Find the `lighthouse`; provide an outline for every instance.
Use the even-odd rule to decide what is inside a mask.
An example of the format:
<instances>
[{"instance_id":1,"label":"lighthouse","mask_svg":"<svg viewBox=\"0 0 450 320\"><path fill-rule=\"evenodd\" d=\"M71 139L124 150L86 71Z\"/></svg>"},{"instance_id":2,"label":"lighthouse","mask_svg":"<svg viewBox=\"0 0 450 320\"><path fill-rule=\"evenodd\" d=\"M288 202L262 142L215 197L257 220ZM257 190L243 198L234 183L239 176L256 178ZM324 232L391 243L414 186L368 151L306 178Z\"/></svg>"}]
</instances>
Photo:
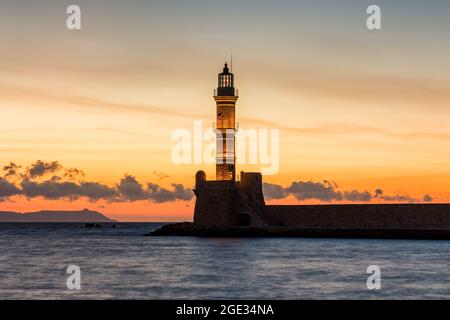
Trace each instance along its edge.
<instances>
[{"instance_id":1,"label":"lighthouse","mask_svg":"<svg viewBox=\"0 0 450 320\"><path fill-rule=\"evenodd\" d=\"M208 180L204 171L199 169L195 176L195 186L194 191L196 198L194 213L194 224L201 226L218 226L222 227L237 226L266 226L267 222L265 221L267 214L262 189L262 177L260 172L241 172L240 181L236 181L236 169L235 138L237 131L235 116L235 109L238 98L238 93L234 86L234 75L230 71L226 62L222 71L218 76L218 87L214 91L214 97L216 104L216 124L215 128L216 138L216 180Z\"/></svg>"},{"instance_id":2,"label":"lighthouse","mask_svg":"<svg viewBox=\"0 0 450 320\"><path fill-rule=\"evenodd\" d=\"M235 165L236 161L235 146L236 125L235 116L235 108L238 97L237 91L234 87L234 76L229 69L227 63L225 63L222 73L218 74L218 86L216 90L214 90L214 97L216 104L216 151L216 181L235 181L236 175L236 170Z\"/></svg>"}]
</instances>

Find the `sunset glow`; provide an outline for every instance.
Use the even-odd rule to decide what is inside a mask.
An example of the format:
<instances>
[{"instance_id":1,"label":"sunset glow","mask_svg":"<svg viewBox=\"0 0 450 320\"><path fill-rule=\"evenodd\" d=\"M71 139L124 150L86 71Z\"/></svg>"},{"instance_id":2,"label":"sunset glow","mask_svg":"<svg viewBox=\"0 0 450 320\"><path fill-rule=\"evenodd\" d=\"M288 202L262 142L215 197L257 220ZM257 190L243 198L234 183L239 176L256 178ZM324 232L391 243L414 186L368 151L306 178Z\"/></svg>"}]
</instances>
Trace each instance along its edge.
<instances>
[{"instance_id":1,"label":"sunset glow","mask_svg":"<svg viewBox=\"0 0 450 320\"><path fill-rule=\"evenodd\" d=\"M77 1L85 12L82 30L72 32L65 28L65 9L71 1L37 1L24 5L8 0L0 4L1 13L7 7L10 14L1 18L0 39L4 45L0 51L0 168L12 163L20 165L23 173L39 160L46 162L57 161L65 170L75 168L84 171L75 183L92 182L114 189L126 175L133 177L147 190L147 184L171 193L177 184L192 190L195 171L203 169L211 180L215 175L214 164L177 165L171 162L172 132L180 127L191 131L195 120L210 127L215 118L215 104L212 93L223 64L233 54L233 70L239 95L235 114L241 128L280 129L280 166L278 174L264 177L264 182L288 189L294 182L331 182L339 192L368 192L373 197L367 202L450 202L450 69L448 32L450 28L448 0L431 7L416 1L398 1L386 3L385 30L375 33L368 32L364 24L364 5L357 1L343 1L342 9L322 10L330 1L287 1L282 8L265 1L228 1L224 4L198 1L189 4L183 1L108 1L108 12L100 2ZM16 195L3 197L0 190L0 211L78 210L89 208L121 221L180 221L192 219L194 200L168 197L160 200L126 198L93 200L86 197L49 199L44 196ZM344 199L340 200L300 199L291 193L281 198L267 200L272 204L358 203L362 201ZM218 23L225 9L239 5L239 10L231 13L232 25ZM260 165L242 165L236 171L260 171ZM24 178L4 177L9 182L18 185ZM55 175L50 171L36 180L41 182ZM385 198L375 196L375 189L381 189ZM404 2L416 10L403 10ZM282 20L271 18L283 14Z\"/></svg>"}]
</instances>

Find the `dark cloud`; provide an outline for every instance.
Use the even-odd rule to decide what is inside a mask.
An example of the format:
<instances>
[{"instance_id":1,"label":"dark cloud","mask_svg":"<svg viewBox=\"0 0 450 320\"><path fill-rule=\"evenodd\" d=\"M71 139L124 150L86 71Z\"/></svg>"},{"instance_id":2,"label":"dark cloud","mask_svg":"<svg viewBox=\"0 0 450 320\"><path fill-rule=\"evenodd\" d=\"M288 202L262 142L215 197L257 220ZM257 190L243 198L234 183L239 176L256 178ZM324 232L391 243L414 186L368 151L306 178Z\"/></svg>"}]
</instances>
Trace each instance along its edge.
<instances>
[{"instance_id":1,"label":"dark cloud","mask_svg":"<svg viewBox=\"0 0 450 320\"><path fill-rule=\"evenodd\" d=\"M345 191L343 195L344 200L346 200L354 202L367 202L371 201L373 197L372 196L368 191L362 191L362 192L355 190L351 190L353 191Z\"/></svg>"},{"instance_id":2,"label":"dark cloud","mask_svg":"<svg viewBox=\"0 0 450 320\"><path fill-rule=\"evenodd\" d=\"M52 180L54 179L40 182L31 181L26 179L20 183L23 193L26 197L31 198L37 197L41 196L47 199L55 200L64 198L66 199L75 200L80 196L79 191L79 186L72 182L63 182Z\"/></svg>"},{"instance_id":3,"label":"dark cloud","mask_svg":"<svg viewBox=\"0 0 450 320\"><path fill-rule=\"evenodd\" d=\"M68 179L73 180L79 177L84 177L84 175L85 175L83 171L75 168L69 168L71 169L66 169L64 173L64 177Z\"/></svg>"},{"instance_id":4,"label":"dark cloud","mask_svg":"<svg viewBox=\"0 0 450 320\"><path fill-rule=\"evenodd\" d=\"M390 202L405 202L409 203L420 202L419 200L408 195L403 195L397 194L399 195L388 196L390 195L385 195L381 198L384 200Z\"/></svg>"},{"instance_id":5,"label":"dark cloud","mask_svg":"<svg viewBox=\"0 0 450 320\"><path fill-rule=\"evenodd\" d=\"M63 168L62 167L57 161L50 162L46 162L39 160L37 162L33 164L27 169L26 176L32 178L40 177L45 175L48 173L53 173Z\"/></svg>"},{"instance_id":6,"label":"dark cloud","mask_svg":"<svg viewBox=\"0 0 450 320\"><path fill-rule=\"evenodd\" d=\"M149 183L144 186L133 176L127 174L122 178L118 184L112 187L97 182L87 181L76 181L80 178L84 176L84 172L76 168L65 169L58 161L49 162L45 162L40 160L20 172L21 167L11 162L10 164L3 167L3 169L6 173L4 178L0 177L0 201L4 201L9 197L16 195L22 195L28 198L42 197L51 200L65 199L63 200L73 201L83 196L91 201L104 200L110 202L128 202L144 200L158 203L178 200L185 201L190 201L193 197L193 193L191 189L187 188L181 184L172 184L172 189L166 189L157 184ZM15 175L19 180L15 182L8 181L7 178Z\"/></svg>"},{"instance_id":7,"label":"dark cloud","mask_svg":"<svg viewBox=\"0 0 450 320\"><path fill-rule=\"evenodd\" d=\"M9 197L21 194L22 193L21 190L12 183L3 178L0 177L0 199Z\"/></svg>"},{"instance_id":8,"label":"dark cloud","mask_svg":"<svg viewBox=\"0 0 450 320\"><path fill-rule=\"evenodd\" d=\"M150 183L148 185L148 196L152 201L160 203L161 202L165 202L172 201L176 200L175 194L164 188L161 188L159 185Z\"/></svg>"},{"instance_id":9,"label":"dark cloud","mask_svg":"<svg viewBox=\"0 0 450 320\"><path fill-rule=\"evenodd\" d=\"M9 164L3 167L3 171L5 171L5 178L13 176L15 176L18 174L18 170L22 167L12 162L9 163Z\"/></svg>"},{"instance_id":10,"label":"dark cloud","mask_svg":"<svg viewBox=\"0 0 450 320\"><path fill-rule=\"evenodd\" d=\"M56 161L46 162L39 160L26 169L20 170L21 166L11 162L2 168L6 173L4 178L0 178L0 201L3 201L9 197L17 195L22 195L29 198L40 197L53 200L62 199L72 201L82 197L86 198L92 201L104 200L110 202L151 201L157 203L176 201L190 201L194 196L192 190L180 184L172 184L170 190L154 183L141 184L133 175L125 175L115 186L111 187L98 182L84 181L77 179L84 176L83 172L77 168L66 169ZM423 196L422 201L409 196L400 194L392 196L384 194L383 189L375 189L373 196L369 191L349 190L341 191L335 182L324 180L323 182L305 181L293 181L289 187L284 187L280 185L267 183L263 183L263 191L267 200L278 199L283 199L291 195L300 200L317 200L325 202L339 201L362 202L368 202L375 198L381 200L391 202L432 202L433 198L427 194ZM19 181L12 182L6 178L16 176ZM157 178L166 179L168 175L160 174ZM45 175L47 180L42 181Z\"/></svg>"},{"instance_id":11,"label":"dark cloud","mask_svg":"<svg viewBox=\"0 0 450 320\"><path fill-rule=\"evenodd\" d=\"M148 196L149 200L160 203L161 202L166 202L178 200L187 201L191 200L193 197L193 192L189 189L185 188L182 184L172 184L174 189L170 190L163 188L156 184L151 184L151 182L148 186Z\"/></svg>"},{"instance_id":12,"label":"dark cloud","mask_svg":"<svg viewBox=\"0 0 450 320\"><path fill-rule=\"evenodd\" d=\"M148 183L146 189L137 181L135 177L128 175L126 175L117 186L118 193L120 198L127 201L147 200L159 203L173 201L177 200L188 201L193 198L193 191L180 184L172 184L173 190L169 190L161 187L160 185L152 183Z\"/></svg>"},{"instance_id":13,"label":"dark cloud","mask_svg":"<svg viewBox=\"0 0 450 320\"><path fill-rule=\"evenodd\" d=\"M424 196L422 201L409 195L405 194L389 195L385 195L383 190L381 189L376 189L375 192L375 198L381 199L381 200L389 202L402 202L411 203L426 202L430 202L434 199L430 197L432 196L426 195Z\"/></svg>"},{"instance_id":14,"label":"dark cloud","mask_svg":"<svg viewBox=\"0 0 450 320\"><path fill-rule=\"evenodd\" d=\"M107 200L114 199L117 195L117 190L96 182L82 182L79 186L79 191L80 189L79 195L88 198L92 201L97 201L102 199Z\"/></svg>"},{"instance_id":15,"label":"dark cloud","mask_svg":"<svg viewBox=\"0 0 450 320\"><path fill-rule=\"evenodd\" d=\"M125 175L117 186L118 191L124 200L128 201L147 200L147 194L142 185L137 181L135 177L129 175Z\"/></svg>"},{"instance_id":16,"label":"dark cloud","mask_svg":"<svg viewBox=\"0 0 450 320\"><path fill-rule=\"evenodd\" d=\"M283 199L290 195L294 196L297 200L317 200L325 202L337 201L364 202L369 202L374 199L378 199L389 202L405 202L409 203L418 202L431 202L434 200L430 195L426 194L421 201L408 195L404 195L400 194L391 196L389 195L384 195L384 191L379 188L375 190L373 195L368 191L351 190L345 191L340 191L338 185L332 181L324 180L323 182L305 181L294 181L289 187L285 187L275 184L263 183L263 192L267 200L278 199Z\"/></svg>"},{"instance_id":17,"label":"dark cloud","mask_svg":"<svg viewBox=\"0 0 450 320\"><path fill-rule=\"evenodd\" d=\"M192 199L194 195L192 190L189 188L184 187L182 184L172 184L174 190L172 191L174 195L177 200L188 201Z\"/></svg>"},{"instance_id":18,"label":"dark cloud","mask_svg":"<svg viewBox=\"0 0 450 320\"><path fill-rule=\"evenodd\" d=\"M326 202L330 202L334 200L339 201L343 199L343 196L341 192L335 190L335 185L325 180L323 183L310 181L304 182L301 181L297 182L293 182L286 190L296 198L299 200L308 200L312 199Z\"/></svg>"},{"instance_id":19,"label":"dark cloud","mask_svg":"<svg viewBox=\"0 0 450 320\"><path fill-rule=\"evenodd\" d=\"M382 189L379 188L375 190L375 197L377 198L382 197L383 193L384 193Z\"/></svg>"},{"instance_id":20,"label":"dark cloud","mask_svg":"<svg viewBox=\"0 0 450 320\"><path fill-rule=\"evenodd\" d=\"M263 183L263 191L264 195L267 200L278 199L282 199L288 196L288 193L285 188L280 185L267 183Z\"/></svg>"},{"instance_id":21,"label":"dark cloud","mask_svg":"<svg viewBox=\"0 0 450 320\"><path fill-rule=\"evenodd\" d=\"M188 201L193 198L193 192L189 189L180 184L173 184L173 190L162 188L156 184L149 183L146 190L133 176L125 175L115 187L111 187L95 182L85 182L77 183L70 181L61 181L59 177L53 177L52 179L40 182L33 181L26 179L20 183L21 189L16 189L28 198L41 197L52 200L63 199L72 201L82 197L86 197L91 201L106 200L110 202L129 202L145 200L159 203L173 201L177 200Z\"/></svg>"}]
</instances>

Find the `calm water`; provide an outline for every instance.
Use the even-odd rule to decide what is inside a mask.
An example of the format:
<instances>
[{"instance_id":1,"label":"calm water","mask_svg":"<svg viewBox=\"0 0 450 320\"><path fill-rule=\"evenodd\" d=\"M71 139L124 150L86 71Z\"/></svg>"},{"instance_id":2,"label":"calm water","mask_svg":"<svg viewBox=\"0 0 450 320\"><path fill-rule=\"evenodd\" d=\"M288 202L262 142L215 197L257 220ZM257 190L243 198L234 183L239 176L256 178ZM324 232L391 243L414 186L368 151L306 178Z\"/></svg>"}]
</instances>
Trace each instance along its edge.
<instances>
[{"instance_id":1,"label":"calm water","mask_svg":"<svg viewBox=\"0 0 450 320\"><path fill-rule=\"evenodd\" d=\"M450 298L450 241L351 240L327 239L215 239L164 237L143 237L142 235L160 226L160 224L119 224L115 230L110 225L97 229L82 228L83 224L0 224L0 299L220 299L413 299ZM366 267L373 264L379 265L382 270L382 290L369 292L366 287ZM78 265L82 272L82 289L77 292L67 290L65 268L72 264Z\"/></svg>"}]
</instances>

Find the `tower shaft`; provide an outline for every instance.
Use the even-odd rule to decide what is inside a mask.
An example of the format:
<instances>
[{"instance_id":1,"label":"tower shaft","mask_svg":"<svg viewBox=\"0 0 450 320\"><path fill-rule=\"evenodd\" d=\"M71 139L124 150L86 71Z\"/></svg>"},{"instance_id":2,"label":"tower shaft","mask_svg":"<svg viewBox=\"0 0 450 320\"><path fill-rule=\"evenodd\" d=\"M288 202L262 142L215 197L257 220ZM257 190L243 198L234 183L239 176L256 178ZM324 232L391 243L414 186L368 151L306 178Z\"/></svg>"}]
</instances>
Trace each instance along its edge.
<instances>
[{"instance_id":1,"label":"tower shaft","mask_svg":"<svg viewBox=\"0 0 450 320\"><path fill-rule=\"evenodd\" d=\"M236 160L235 147L235 136L236 132L235 117L235 107L238 96L214 96L217 108L216 145L216 180L235 180L235 164Z\"/></svg>"},{"instance_id":2,"label":"tower shaft","mask_svg":"<svg viewBox=\"0 0 450 320\"><path fill-rule=\"evenodd\" d=\"M216 113L217 117L216 134L216 180L222 181L225 180L235 180L236 174L235 175L236 170L235 165L236 161L235 148L235 139L236 131L235 110L236 102L238 99L234 85L234 75L230 73L226 63L223 72L218 77L218 87L215 93L214 98L216 102Z\"/></svg>"}]
</instances>

